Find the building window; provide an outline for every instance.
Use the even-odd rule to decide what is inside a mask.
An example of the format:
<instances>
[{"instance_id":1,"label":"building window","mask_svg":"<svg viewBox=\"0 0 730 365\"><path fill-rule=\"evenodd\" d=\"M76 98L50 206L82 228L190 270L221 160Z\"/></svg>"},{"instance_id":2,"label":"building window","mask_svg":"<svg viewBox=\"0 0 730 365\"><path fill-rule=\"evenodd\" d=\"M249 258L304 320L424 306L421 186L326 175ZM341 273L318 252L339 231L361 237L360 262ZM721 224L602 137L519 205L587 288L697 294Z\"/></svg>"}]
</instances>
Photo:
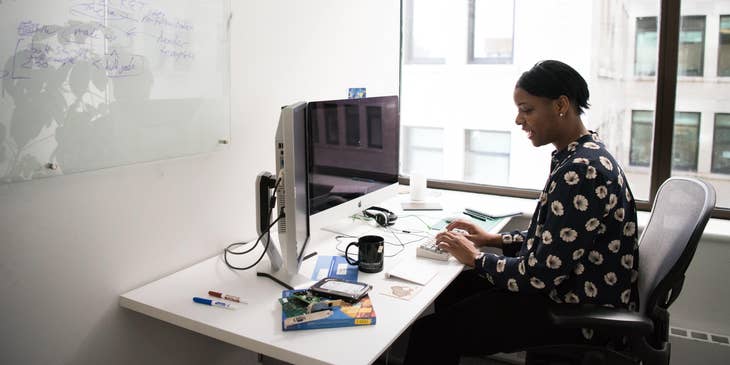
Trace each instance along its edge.
<instances>
[{"instance_id":1,"label":"building window","mask_svg":"<svg viewBox=\"0 0 730 365\"><path fill-rule=\"evenodd\" d=\"M657 56L658 51L657 46L657 17L638 17L636 24L635 55L634 72L636 76L653 76L656 74Z\"/></svg>"},{"instance_id":2,"label":"building window","mask_svg":"<svg viewBox=\"0 0 730 365\"><path fill-rule=\"evenodd\" d=\"M720 113L715 115L714 135L713 140L712 164L711 171L714 173L730 174L730 114Z\"/></svg>"},{"instance_id":3,"label":"building window","mask_svg":"<svg viewBox=\"0 0 730 365\"><path fill-rule=\"evenodd\" d=\"M443 30L442 17L449 2L438 0L407 0L404 15L404 29L405 63L414 64L445 64L446 44L446 34Z\"/></svg>"},{"instance_id":4,"label":"building window","mask_svg":"<svg viewBox=\"0 0 730 365\"><path fill-rule=\"evenodd\" d=\"M730 76L730 15L724 15L720 17L719 38L718 61L718 76Z\"/></svg>"},{"instance_id":5,"label":"building window","mask_svg":"<svg viewBox=\"0 0 730 365\"><path fill-rule=\"evenodd\" d=\"M682 16L681 20L678 51L678 76L703 76L704 54L705 22L705 16ZM656 75L657 55L657 17L640 17L637 18L634 73L638 76L652 76Z\"/></svg>"},{"instance_id":6,"label":"building window","mask_svg":"<svg viewBox=\"0 0 730 365\"><path fill-rule=\"evenodd\" d=\"M443 137L444 133L442 128L404 126L404 146L405 148L403 168L404 173L409 175L414 172L418 172L428 176L430 178L439 178L443 176Z\"/></svg>"},{"instance_id":7,"label":"building window","mask_svg":"<svg viewBox=\"0 0 730 365\"><path fill-rule=\"evenodd\" d=\"M672 170L696 171L697 167L699 142L699 127L700 113L692 112L675 112L674 123L672 154L672 165ZM630 155L629 164L635 166L649 166L651 159L651 151L653 127L653 111L634 110L632 113L631 134Z\"/></svg>"},{"instance_id":8,"label":"building window","mask_svg":"<svg viewBox=\"0 0 730 365\"><path fill-rule=\"evenodd\" d=\"M699 144L699 129L700 113L694 112L675 112L672 153L673 157L672 162L672 169L676 170L697 171L698 152Z\"/></svg>"},{"instance_id":9,"label":"building window","mask_svg":"<svg viewBox=\"0 0 730 365\"><path fill-rule=\"evenodd\" d=\"M381 107L373 106L368 106L366 110L367 110L367 120L368 142L368 147L382 149L383 147L383 138L382 115L382 111Z\"/></svg>"},{"instance_id":10,"label":"building window","mask_svg":"<svg viewBox=\"0 0 730 365\"><path fill-rule=\"evenodd\" d=\"M469 33L468 62L473 63L511 64L513 60L514 11L514 0L469 0Z\"/></svg>"},{"instance_id":11,"label":"building window","mask_svg":"<svg viewBox=\"0 0 730 365\"><path fill-rule=\"evenodd\" d=\"M678 54L678 76L703 76L704 54L705 22L705 16L683 16L681 19Z\"/></svg>"},{"instance_id":12,"label":"building window","mask_svg":"<svg viewBox=\"0 0 730 365\"><path fill-rule=\"evenodd\" d=\"M337 104L324 104L325 124L325 132L326 140L327 144L335 145L339 145L339 128L337 110Z\"/></svg>"},{"instance_id":13,"label":"building window","mask_svg":"<svg viewBox=\"0 0 730 365\"><path fill-rule=\"evenodd\" d=\"M630 153L629 164L635 166L649 166L651 159L652 133L653 111L635 110L632 111L631 132Z\"/></svg>"},{"instance_id":14,"label":"building window","mask_svg":"<svg viewBox=\"0 0 730 365\"><path fill-rule=\"evenodd\" d=\"M357 105L345 105L345 120L346 142L347 146L360 146L360 124L359 109Z\"/></svg>"},{"instance_id":15,"label":"building window","mask_svg":"<svg viewBox=\"0 0 730 365\"><path fill-rule=\"evenodd\" d=\"M498 131L470 130L466 130L464 180L470 182L494 185L506 185L509 181L510 149L510 143L511 137L510 132Z\"/></svg>"}]
</instances>

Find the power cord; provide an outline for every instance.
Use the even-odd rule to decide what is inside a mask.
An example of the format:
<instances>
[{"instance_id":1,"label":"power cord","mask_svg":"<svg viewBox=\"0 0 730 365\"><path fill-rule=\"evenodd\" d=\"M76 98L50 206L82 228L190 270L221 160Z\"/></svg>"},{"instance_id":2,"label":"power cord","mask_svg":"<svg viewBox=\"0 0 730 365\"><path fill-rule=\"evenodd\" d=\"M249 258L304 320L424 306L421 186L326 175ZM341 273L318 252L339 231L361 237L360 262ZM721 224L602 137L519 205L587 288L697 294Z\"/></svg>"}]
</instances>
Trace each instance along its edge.
<instances>
[{"instance_id":1,"label":"power cord","mask_svg":"<svg viewBox=\"0 0 730 365\"><path fill-rule=\"evenodd\" d=\"M252 268L259 264L263 257L266 253L271 242L270 230L279 220L285 216L283 209L278 215L276 219L268 226L266 230L259 235L251 248L241 252L233 251L233 248L246 245L252 242L237 242L229 244L224 250L224 261L229 268L237 270L247 270ZM239 267L231 264L228 259L228 254L237 255L243 255L249 253L257 247L264 235L266 235L267 239L262 253L254 263L248 266L243 267ZM267 216L270 222L276 201L276 191L281 181L281 177L278 177L274 185L272 194L269 199L269 210Z\"/></svg>"}]
</instances>

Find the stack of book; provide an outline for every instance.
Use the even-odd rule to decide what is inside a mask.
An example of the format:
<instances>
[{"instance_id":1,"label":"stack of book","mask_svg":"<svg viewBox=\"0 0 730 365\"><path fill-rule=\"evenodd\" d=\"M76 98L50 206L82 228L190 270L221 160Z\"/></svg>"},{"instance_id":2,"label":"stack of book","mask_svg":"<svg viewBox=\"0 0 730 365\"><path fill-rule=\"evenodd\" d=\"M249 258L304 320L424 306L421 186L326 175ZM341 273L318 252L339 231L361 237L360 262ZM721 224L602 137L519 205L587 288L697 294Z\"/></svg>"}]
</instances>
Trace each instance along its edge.
<instances>
[{"instance_id":1,"label":"stack of book","mask_svg":"<svg viewBox=\"0 0 730 365\"><path fill-rule=\"evenodd\" d=\"M372 303L368 295L353 303L338 299L326 298L314 295L309 290L298 290L284 290L279 301L282 306L282 330L284 331L355 326L376 325L376 314L372 307Z\"/></svg>"}]
</instances>

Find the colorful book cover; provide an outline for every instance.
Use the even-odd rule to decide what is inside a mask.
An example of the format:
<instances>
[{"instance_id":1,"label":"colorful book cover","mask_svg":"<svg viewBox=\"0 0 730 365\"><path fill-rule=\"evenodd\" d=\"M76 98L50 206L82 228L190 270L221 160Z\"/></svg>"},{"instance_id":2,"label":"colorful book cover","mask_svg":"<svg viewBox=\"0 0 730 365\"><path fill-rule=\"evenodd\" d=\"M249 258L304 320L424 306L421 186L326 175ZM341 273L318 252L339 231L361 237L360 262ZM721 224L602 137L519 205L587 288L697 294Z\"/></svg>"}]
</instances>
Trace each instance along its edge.
<instances>
[{"instance_id":1,"label":"colorful book cover","mask_svg":"<svg viewBox=\"0 0 730 365\"><path fill-rule=\"evenodd\" d=\"M282 306L282 330L284 331L355 326L376 325L376 314L372 307L372 303L368 294L355 304L340 300L331 300L314 296L303 290L284 290L279 301Z\"/></svg>"}]
</instances>

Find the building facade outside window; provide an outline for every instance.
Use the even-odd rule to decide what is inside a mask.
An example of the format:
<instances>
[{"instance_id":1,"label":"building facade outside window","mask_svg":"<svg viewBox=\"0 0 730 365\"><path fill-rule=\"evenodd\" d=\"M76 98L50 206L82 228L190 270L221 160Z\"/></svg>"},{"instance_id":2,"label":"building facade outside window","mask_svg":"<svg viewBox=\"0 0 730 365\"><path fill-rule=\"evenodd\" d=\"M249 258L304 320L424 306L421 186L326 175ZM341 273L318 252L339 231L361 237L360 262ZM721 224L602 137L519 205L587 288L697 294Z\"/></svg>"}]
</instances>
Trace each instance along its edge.
<instances>
[{"instance_id":1,"label":"building facade outside window","mask_svg":"<svg viewBox=\"0 0 730 365\"><path fill-rule=\"evenodd\" d=\"M443 128L419 127L411 127L404 128L404 146L403 163L402 170L407 174L415 172L428 173L428 177L433 178L441 178L443 174L444 153L443 152Z\"/></svg>"},{"instance_id":2,"label":"building facade outside window","mask_svg":"<svg viewBox=\"0 0 730 365\"><path fill-rule=\"evenodd\" d=\"M726 113L719 113L715 115L713 143L712 170L713 173L730 174L730 114Z\"/></svg>"},{"instance_id":3,"label":"building facade outside window","mask_svg":"<svg viewBox=\"0 0 730 365\"><path fill-rule=\"evenodd\" d=\"M465 130L465 152L464 181L494 185L503 185L507 184L509 180L510 152L511 133L504 131Z\"/></svg>"},{"instance_id":4,"label":"building facade outside window","mask_svg":"<svg viewBox=\"0 0 730 365\"><path fill-rule=\"evenodd\" d=\"M404 14L404 48L405 63L412 64L441 64L445 62L446 45L448 40L443 30L444 25L441 17L448 3L437 0L405 0L407 4Z\"/></svg>"},{"instance_id":5,"label":"building facade outside window","mask_svg":"<svg viewBox=\"0 0 730 365\"><path fill-rule=\"evenodd\" d=\"M514 0L469 0L469 38L468 59L469 63L513 63L514 12Z\"/></svg>"}]
</instances>

